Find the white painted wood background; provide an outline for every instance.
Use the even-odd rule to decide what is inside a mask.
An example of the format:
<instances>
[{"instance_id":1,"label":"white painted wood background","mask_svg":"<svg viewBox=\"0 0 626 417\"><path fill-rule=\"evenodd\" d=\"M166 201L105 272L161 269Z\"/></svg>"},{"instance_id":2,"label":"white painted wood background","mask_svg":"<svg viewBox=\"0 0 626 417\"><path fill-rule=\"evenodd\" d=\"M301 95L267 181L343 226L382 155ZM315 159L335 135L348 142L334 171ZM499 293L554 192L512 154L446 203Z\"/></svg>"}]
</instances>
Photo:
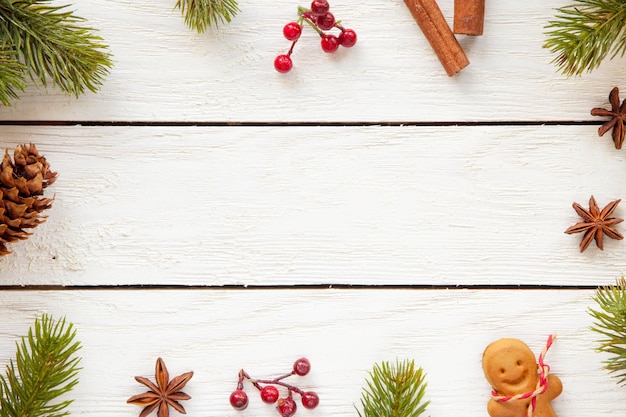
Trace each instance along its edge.
<instances>
[{"instance_id":1,"label":"white painted wood background","mask_svg":"<svg viewBox=\"0 0 626 417\"><path fill-rule=\"evenodd\" d=\"M276 74L271 61L290 46L281 36L282 25L295 18L297 1L240 1L241 12L230 25L199 35L187 29L172 1L81 0L73 8L97 28L110 46L116 63L101 92L74 98L32 87L12 106L0 109L0 145L9 149L22 142L35 142L61 176L50 189L56 198L48 219L29 240L12 245L13 254L0 258L0 364L14 354L14 343L41 313L65 316L77 326L84 367L71 411L76 416L136 416L141 409L124 401L142 390L134 375L153 376L155 358L162 355L172 375L196 371L186 391L194 398L184 404L190 416L277 416L254 395L246 412L234 412L227 403L240 366L261 377L281 374L300 356L310 357L313 369L301 382L321 395L321 405L315 411L299 410L297 416L353 416L367 372L376 361L412 358L428 372L429 417L485 416L489 390L479 365L483 347L499 337L521 337L538 353L550 332L559 335L546 360L564 382L564 393L553 402L558 416L625 416L626 392L602 368L603 355L595 352L597 335L590 331L594 287L612 283L626 271L626 243L608 240L602 252L591 246L583 255L578 252L579 237L562 233L578 220L571 202L586 203L592 193L601 205L625 197L626 162L623 151L615 150L609 136L597 138L598 119L588 115L592 107L607 106L609 89L618 85L626 95L625 59L617 59L582 77L566 78L555 71L549 52L542 48L544 27L566 0L488 1L484 37L459 39L472 62L459 76L448 78L401 0L334 0L331 11L360 34L356 48L325 56L308 31L296 47L292 73ZM451 23L453 0L438 1ZM615 212L626 218L626 205Z\"/></svg>"}]
</instances>

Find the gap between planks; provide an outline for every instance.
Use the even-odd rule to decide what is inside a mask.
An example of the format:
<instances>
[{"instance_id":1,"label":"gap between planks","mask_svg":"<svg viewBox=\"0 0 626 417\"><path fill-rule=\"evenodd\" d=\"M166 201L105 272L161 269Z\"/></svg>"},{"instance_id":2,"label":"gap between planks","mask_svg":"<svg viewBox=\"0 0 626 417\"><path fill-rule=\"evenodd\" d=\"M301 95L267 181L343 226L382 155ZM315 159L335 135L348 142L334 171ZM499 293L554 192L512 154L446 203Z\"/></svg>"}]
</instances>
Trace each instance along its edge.
<instances>
[{"instance_id":1,"label":"gap between planks","mask_svg":"<svg viewBox=\"0 0 626 417\"><path fill-rule=\"evenodd\" d=\"M507 120L497 121L436 121L426 122L410 121L388 122L381 121L375 122L360 121L354 122L331 122L317 121L307 122L303 121L287 122L248 122L226 121L214 121L210 122L202 121L105 121L48 120L0 120L0 126L72 126L95 127L287 127L311 127L315 126L330 127L366 127L370 126L393 127L413 126L422 127L469 126L540 126L544 125L551 126L563 125L567 126L586 125L602 125L605 120L560 120L526 121Z\"/></svg>"},{"instance_id":2,"label":"gap between planks","mask_svg":"<svg viewBox=\"0 0 626 417\"><path fill-rule=\"evenodd\" d=\"M533 291L558 290L576 290L585 291L594 290L600 287L599 285L518 285L511 284L499 285L487 285L483 284L471 285L399 285L391 284L373 285L365 284L361 285L333 284L326 284L265 285L137 285L73 285L69 286L57 285L14 285L0 286L0 291L83 291L87 290L94 291L103 290L107 291L114 290L196 290L227 290L234 291L257 290L359 290L365 291L370 290L510 290Z\"/></svg>"}]
</instances>

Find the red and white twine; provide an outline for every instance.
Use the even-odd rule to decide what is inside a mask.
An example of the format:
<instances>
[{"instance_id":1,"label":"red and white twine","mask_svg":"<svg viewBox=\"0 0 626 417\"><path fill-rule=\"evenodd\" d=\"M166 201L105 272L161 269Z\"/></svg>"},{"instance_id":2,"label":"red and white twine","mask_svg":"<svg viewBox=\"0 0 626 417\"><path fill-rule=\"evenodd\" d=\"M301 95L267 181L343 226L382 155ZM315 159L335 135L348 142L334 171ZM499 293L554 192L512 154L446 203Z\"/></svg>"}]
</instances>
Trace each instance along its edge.
<instances>
[{"instance_id":1,"label":"red and white twine","mask_svg":"<svg viewBox=\"0 0 626 417\"><path fill-rule=\"evenodd\" d=\"M548 350L556 337L556 335L550 335L548 339L545 347L539 356L538 360L539 378L535 390L528 392L511 396L499 396L496 391L492 389L492 398L499 402L504 402L520 400L531 398L531 401L528 407L526 417L532 417L536 406L537 397L545 392L548 387L548 377L550 366L544 363L544 358Z\"/></svg>"}]
</instances>

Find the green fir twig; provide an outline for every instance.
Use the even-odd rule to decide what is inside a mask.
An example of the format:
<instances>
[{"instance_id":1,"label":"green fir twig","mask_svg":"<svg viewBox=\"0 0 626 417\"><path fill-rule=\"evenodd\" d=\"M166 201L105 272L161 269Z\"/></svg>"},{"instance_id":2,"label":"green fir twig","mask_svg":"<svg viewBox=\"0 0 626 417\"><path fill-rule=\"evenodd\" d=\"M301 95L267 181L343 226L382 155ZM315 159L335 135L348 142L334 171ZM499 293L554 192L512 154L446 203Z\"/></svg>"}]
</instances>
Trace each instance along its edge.
<instances>
[{"instance_id":1,"label":"green fir twig","mask_svg":"<svg viewBox=\"0 0 626 417\"><path fill-rule=\"evenodd\" d=\"M397 359L395 366L387 362L375 364L366 381L367 386L363 388L361 399L362 413L357 408L357 412L360 417L417 417L423 413L430 401L423 402L426 387L425 374L420 366L417 370L413 360L405 360L400 363Z\"/></svg>"},{"instance_id":2,"label":"green fir twig","mask_svg":"<svg viewBox=\"0 0 626 417\"><path fill-rule=\"evenodd\" d=\"M205 32L207 26L213 26L217 27L221 23L230 23L232 19L239 11L237 0L177 0L175 8L179 8L184 16L185 23L190 29L194 29L201 33Z\"/></svg>"},{"instance_id":3,"label":"green fir twig","mask_svg":"<svg viewBox=\"0 0 626 417\"><path fill-rule=\"evenodd\" d=\"M106 45L102 42L102 38L94 34L94 30L83 25L84 19L67 10L67 6L52 5L52 0L0 0L0 42L8 52L9 61L0 62L0 101L6 105L11 98L15 98L17 90L24 90L24 81L19 82L15 77L16 66L11 66L16 61L23 65L22 81L27 75L34 81L46 87L50 81L64 92L77 96L88 90L94 92L100 87L112 64Z\"/></svg>"},{"instance_id":4,"label":"green fir twig","mask_svg":"<svg viewBox=\"0 0 626 417\"><path fill-rule=\"evenodd\" d=\"M589 313L594 317L595 321L591 328L594 331L600 334L603 338L598 340L599 346L596 350L612 355L604 363L606 369L618 379L618 384L626 385L626 279L622 278L618 279L615 285L602 287L598 288L593 299L599 306L599 310L589 309Z\"/></svg>"},{"instance_id":5,"label":"green fir twig","mask_svg":"<svg viewBox=\"0 0 626 417\"><path fill-rule=\"evenodd\" d=\"M27 336L17 343L17 351L15 361L11 360L7 366L5 376L0 375L0 417L61 417L70 414L65 410L73 401L67 400L53 403L58 397L67 393L78 383L77 374L79 370L78 366L80 359L74 355L80 348L80 343L74 340L76 332L71 323L67 323L64 319L57 321L52 320L47 314L35 320L34 328L30 328Z\"/></svg>"},{"instance_id":6,"label":"green fir twig","mask_svg":"<svg viewBox=\"0 0 626 417\"><path fill-rule=\"evenodd\" d=\"M13 50L5 44L1 44L0 47L0 102L6 106L10 105L10 99L18 99L18 91L23 91L26 84L24 77L25 66L19 63L14 57Z\"/></svg>"},{"instance_id":7,"label":"green fir twig","mask_svg":"<svg viewBox=\"0 0 626 417\"><path fill-rule=\"evenodd\" d=\"M626 51L626 0L574 0L573 4L558 9L555 18L546 26L548 39L544 42L544 47L550 49L556 56L553 61L561 72L567 76L580 75L585 71L590 72L598 67L607 57L612 59L618 56L623 56Z\"/></svg>"}]
</instances>

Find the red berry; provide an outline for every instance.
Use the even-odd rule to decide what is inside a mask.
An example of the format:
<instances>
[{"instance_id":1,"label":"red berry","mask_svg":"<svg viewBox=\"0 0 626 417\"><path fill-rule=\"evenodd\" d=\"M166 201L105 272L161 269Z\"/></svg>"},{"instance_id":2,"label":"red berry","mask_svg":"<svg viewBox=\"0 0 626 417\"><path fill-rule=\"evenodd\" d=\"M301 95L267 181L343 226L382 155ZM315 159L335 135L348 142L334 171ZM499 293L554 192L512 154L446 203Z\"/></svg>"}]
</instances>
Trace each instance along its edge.
<instances>
[{"instance_id":1,"label":"red berry","mask_svg":"<svg viewBox=\"0 0 626 417\"><path fill-rule=\"evenodd\" d=\"M357 40L357 35L355 31L351 29L344 29L338 37L340 45L346 47L351 47L355 45Z\"/></svg>"},{"instance_id":2,"label":"red berry","mask_svg":"<svg viewBox=\"0 0 626 417\"><path fill-rule=\"evenodd\" d=\"M232 407L238 410L244 410L248 405L248 397L246 393L242 390L239 389L232 392L230 396L230 403Z\"/></svg>"},{"instance_id":3,"label":"red berry","mask_svg":"<svg viewBox=\"0 0 626 417\"><path fill-rule=\"evenodd\" d=\"M333 35L323 35L321 41L321 47L324 52L328 53L332 53L336 52L339 46L339 41L337 37Z\"/></svg>"},{"instance_id":4,"label":"red berry","mask_svg":"<svg viewBox=\"0 0 626 417\"><path fill-rule=\"evenodd\" d=\"M263 387L260 394L261 396L262 401L269 404L273 404L274 403L278 400L279 396L279 392L277 388L271 385L270 385Z\"/></svg>"},{"instance_id":5,"label":"red berry","mask_svg":"<svg viewBox=\"0 0 626 417\"><path fill-rule=\"evenodd\" d=\"M283 54L282 55L278 55L275 59L274 64L275 69L279 72L282 73L286 73L290 71L293 65L293 63L289 55Z\"/></svg>"},{"instance_id":6,"label":"red berry","mask_svg":"<svg viewBox=\"0 0 626 417\"><path fill-rule=\"evenodd\" d=\"M316 19L316 25L322 30L329 30L333 28L335 24L335 18L333 14L329 12L326 13L321 15L319 15Z\"/></svg>"},{"instance_id":7,"label":"red berry","mask_svg":"<svg viewBox=\"0 0 626 417\"><path fill-rule=\"evenodd\" d=\"M310 7L311 11L314 15L321 15L327 13L329 10L329 4L327 0L313 0Z\"/></svg>"},{"instance_id":8,"label":"red berry","mask_svg":"<svg viewBox=\"0 0 626 417\"><path fill-rule=\"evenodd\" d=\"M300 358L294 362L293 369L293 373L294 373L300 376L303 376L309 373L311 366L311 365L308 359L304 358Z\"/></svg>"},{"instance_id":9,"label":"red berry","mask_svg":"<svg viewBox=\"0 0 626 417\"><path fill-rule=\"evenodd\" d=\"M302 396L301 400L304 407L308 409L313 409L318 406L319 402L319 396L314 392L305 392Z\"/></svg>"},{"instance_id":10,"label":"red berry","mask_svg":"<svg viewBox=\"0 0 626 417\"><path fill-rule=\"evenodd\" d=\"M302 31L302 27L296 22L290 22L285 25L283 29L283 33L285 38L290 41L294 41L298 39L299 39L300 36Z\"/></svg>"},{"instance_id":11,"label":"red berry","mask_svg":"<svg viewBox=\"0 0 626 417\"><path fill-rule=\"evenodd\" d=\"M278 401L277 409L279 413L280 413L282 417L291 417L296 411L297 407L295 402L291 396L285 398L280 398Z\"/></svg>"}]
</instances>

